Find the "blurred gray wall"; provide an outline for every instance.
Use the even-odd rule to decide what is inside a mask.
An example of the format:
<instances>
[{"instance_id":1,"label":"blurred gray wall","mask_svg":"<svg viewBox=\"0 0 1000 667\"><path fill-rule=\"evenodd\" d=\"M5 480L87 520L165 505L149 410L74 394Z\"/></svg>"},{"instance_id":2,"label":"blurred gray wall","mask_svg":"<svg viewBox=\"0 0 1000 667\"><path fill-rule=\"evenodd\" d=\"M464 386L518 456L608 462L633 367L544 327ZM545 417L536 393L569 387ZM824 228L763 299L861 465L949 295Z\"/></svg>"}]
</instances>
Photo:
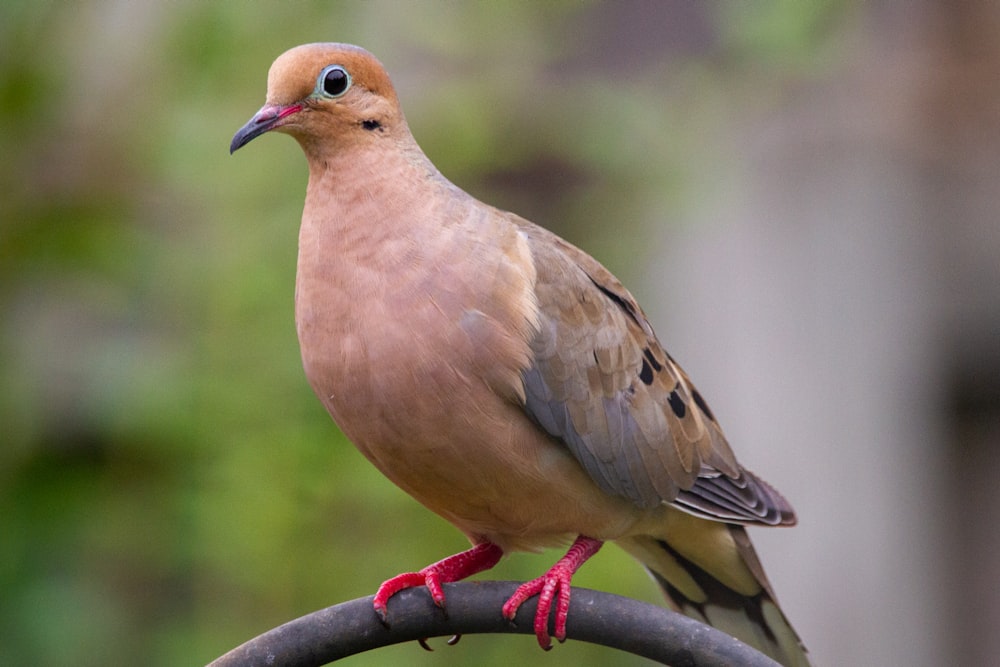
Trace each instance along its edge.
<instances>
[{"instance_id":1,"label":"blurred gray wall","mask_svg":"<svg viewBox=\"0 0 1000 667\"><path fill-rule=\"evenodd\" d=\"M985 2L882 3L863 12L851 56L838 71L787 91L775 105L735 107L709 149L715 157L698 175L703 191L716 193L691 214L688 234L664 233L660 253L670 258L648 273L643 289L663 296L652 319L668 323L673 353L684 360L724 423L743 460L789 495L802 520L791 532L752 532L784 607L800 628L819 665L988 665L1000 654L1000 492L1000 161L1000 4Z\"/></svg>"}]
</instances>

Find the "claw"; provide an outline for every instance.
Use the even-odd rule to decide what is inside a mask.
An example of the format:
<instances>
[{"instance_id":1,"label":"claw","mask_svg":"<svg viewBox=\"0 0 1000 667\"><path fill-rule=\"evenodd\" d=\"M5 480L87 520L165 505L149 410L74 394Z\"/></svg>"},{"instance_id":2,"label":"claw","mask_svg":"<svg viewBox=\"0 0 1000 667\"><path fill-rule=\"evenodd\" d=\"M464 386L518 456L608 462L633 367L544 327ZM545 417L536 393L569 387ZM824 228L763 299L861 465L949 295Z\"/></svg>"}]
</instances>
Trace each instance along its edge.
<instances>
[{"instance_id":1,"label":"claw","mask_svg":"<svg viewBox=\"0 0 1000 667\"><path fill-rule=\"evenodd\" d=\"M553 598L557 598L555 625L555 637L561 642L565 640L566 628L571 591L570 584L572 573L558 567L553 567L543 576L521 585L504 605L502 611L505 617L513 621L519 607L528 599L536 595L539 596L534 622L534 631L541 648L547 651L552 647L551 638L548 632L549 619L552 606Z\"/></svg>"},{"instance_id":2,"label":"claw","mask_svg":"<svg viewBox=\"0 0 1000 667\"><path fill-rule=\"evenodd\" d=\"M430 589L431 585L428 581L428 577L421 571L400 574L384 582L379 588L374 597L373 608L383 625L388 626L387 602L396 593L406 589L426 585ZM443 604L443 593L440 593L440 585L437 590L441 596L441 604ZM431 588L432 598L435 591Z\"/></svg>"},{"instance_id":3,"label":"claw","mask_svg":"<svg viewBox=\"0 0 1000 667\"><path fill-rule=\"evenodd\" d=\"M513 621L519 607L528 599L535 595L539 596L534 622L534 631L540 647L546 651L552 648L551 638L548 632L548 623L553 601L556 599L555 624L555 638L562 643L566 638L566 625L568 617L571 594L571 579L576 570L602 546L602 541L580 535L566 554L544 575L520 586L502 608L502 613L508 620Z\"/></svg>"},{"instance_id":4,"label":"claw","mask_svg":"<svg viewBox=\"0 0 1000 667\"><path fill-rule=\"evenodd\" d=\"M442 588L442 584L461 580L476 573L492 568L499 560L503 552L498 546L489 542L483 542L468 550L444 559L417 572L402 573L382 583L374 597L373 604L374 611L384 626L389 627L387 605L390 598L402 590L423 586L427 588L435 605L445 609L445 596Z\"/></svg>"}]
</instances>

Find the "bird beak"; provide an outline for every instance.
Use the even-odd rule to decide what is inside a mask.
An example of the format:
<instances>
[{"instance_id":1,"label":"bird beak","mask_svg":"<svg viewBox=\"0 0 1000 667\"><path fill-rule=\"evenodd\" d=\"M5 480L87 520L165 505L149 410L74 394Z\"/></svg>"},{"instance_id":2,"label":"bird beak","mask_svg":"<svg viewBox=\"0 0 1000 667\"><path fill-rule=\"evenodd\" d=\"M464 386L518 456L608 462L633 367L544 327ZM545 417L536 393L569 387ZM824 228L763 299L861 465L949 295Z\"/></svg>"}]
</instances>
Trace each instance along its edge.
<instances>
[{"instance_id":1,"label":"bird beak","mask_svg":"<svg viewBox=\"0 0 1000 667\"><path fill-rule=\"evenodd\" d=\"M232 140L230 147L231 154L255 138L281 125L284 118L302 110L302 104L293 104L288 106L272 105L265 105L242 127L237 131Z\"/></svg>"}]
</instances>

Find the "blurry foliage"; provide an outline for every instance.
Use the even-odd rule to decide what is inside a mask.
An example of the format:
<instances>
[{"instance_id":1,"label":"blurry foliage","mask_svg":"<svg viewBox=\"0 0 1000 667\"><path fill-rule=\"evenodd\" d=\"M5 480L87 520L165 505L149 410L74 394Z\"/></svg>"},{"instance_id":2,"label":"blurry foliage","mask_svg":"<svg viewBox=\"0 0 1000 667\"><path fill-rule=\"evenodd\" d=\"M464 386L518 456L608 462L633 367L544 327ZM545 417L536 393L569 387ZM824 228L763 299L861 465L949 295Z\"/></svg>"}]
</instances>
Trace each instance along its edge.
<instances>
[{"instance_id":1,"label":"blurry foliage","mask_svg":"<svg viewBox=\"0 0 1000 667\"><path fill-rule=\"evenodd\" d=\"M463 537L389 484L341 437L311 393L300 369L292 312L296 233L307 169L297 147L285 138L265 138L234 159L227 155L228 138L263 102L266 69L276 54L298 43L326 39L361 43L380 55L394 74L414 132L444 173L482 198L535 219L586 246L626 280L642 269L643 234L669 222L669 211L684 207L684 172L718 109L721 81L743 62L798 70L828 44L844 3L594 3L245 3L49 3L14 1L0 9L0 398L0 665L200 664L271 626L320 607L373 592L382 579L465 548ZM529 637L471 638L431 654L408 645L346 660L346 664L507 664L544 659ZM638 566L610 547L579 573L578 584L657 601L658 595ZM566 645L543 657L552 664L623 664L620 656L586 645ZM508 558L491 576L524 579L538 575L557 553ZM701 21L703 34L678 55L669 40L686 29L670 18Z\"/></svg>"}]
</instances>

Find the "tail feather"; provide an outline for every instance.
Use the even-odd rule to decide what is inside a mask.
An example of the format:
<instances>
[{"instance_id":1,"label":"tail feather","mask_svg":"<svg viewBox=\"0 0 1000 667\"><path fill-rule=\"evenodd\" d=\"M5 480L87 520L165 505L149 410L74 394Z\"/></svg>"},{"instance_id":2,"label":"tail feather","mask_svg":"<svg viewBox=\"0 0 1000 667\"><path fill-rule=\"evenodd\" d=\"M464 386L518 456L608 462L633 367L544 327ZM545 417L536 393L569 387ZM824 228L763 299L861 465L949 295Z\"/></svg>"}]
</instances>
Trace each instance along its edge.
<instances>
[{"instance_id":1,"label":"tail feather","mask_svg":"<svg viewBox=\"0 0 1000 667\"><path fill-rule=\"evenodd\" d=\"M702 526L705 539L700 543L693 543L689 540L675 542L650 536L632 537L617 541L619 545L642 563L662 588L671 606L680 612L732 635L787 667L810 667L808 655L798 636L779 607L744 528L739 526L697 520L708 525Z\"/></svg>"}]
</instances>

